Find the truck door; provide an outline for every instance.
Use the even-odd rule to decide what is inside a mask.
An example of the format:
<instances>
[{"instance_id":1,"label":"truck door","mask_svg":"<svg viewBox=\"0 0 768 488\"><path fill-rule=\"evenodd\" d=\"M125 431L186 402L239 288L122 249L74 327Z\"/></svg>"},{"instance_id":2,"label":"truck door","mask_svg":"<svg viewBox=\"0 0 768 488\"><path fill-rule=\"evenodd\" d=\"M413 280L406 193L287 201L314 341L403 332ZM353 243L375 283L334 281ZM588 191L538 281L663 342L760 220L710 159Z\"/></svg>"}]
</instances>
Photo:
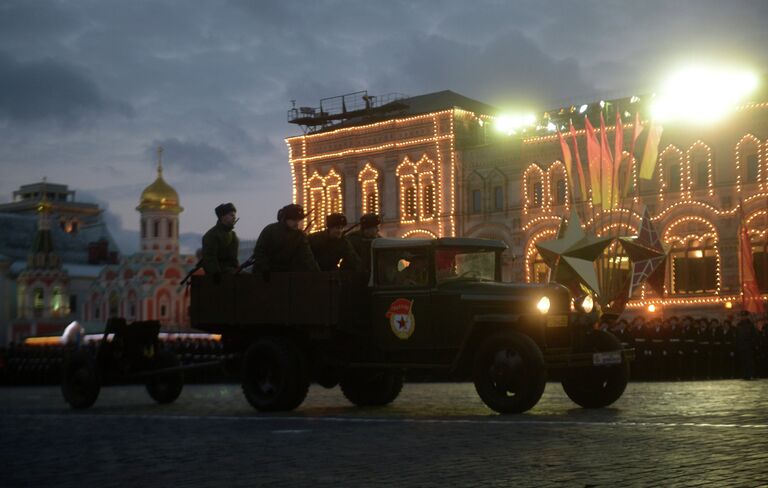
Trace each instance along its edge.
<instances>
[{"instance_id":1,"label":"truck door","mask_svg":"<svg viewBox=\"0 0 768 488\"><path fill-rule=\"evenodd\" d=\"M383 350L396 351L410 351L429 348L432 340L431 300L430 296L433 280L430 263L431 247L409 249L403 248L378 250L376 254L376 267L374 271L374 284L371 324L373 329L373 337L375 344Z\"/></svg>"}]
</instances>

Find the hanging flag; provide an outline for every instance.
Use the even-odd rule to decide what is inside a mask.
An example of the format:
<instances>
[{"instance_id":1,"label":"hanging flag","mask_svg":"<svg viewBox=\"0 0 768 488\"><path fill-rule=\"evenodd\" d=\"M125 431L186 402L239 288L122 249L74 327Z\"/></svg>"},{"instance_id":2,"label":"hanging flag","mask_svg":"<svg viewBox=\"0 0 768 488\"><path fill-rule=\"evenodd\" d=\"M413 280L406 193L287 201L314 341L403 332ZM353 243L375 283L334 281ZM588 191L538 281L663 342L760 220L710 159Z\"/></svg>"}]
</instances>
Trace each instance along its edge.
<instances>
[{"instance_id":1,"label":"hanging flag","mask_svg":"<svg viewBox=\"0 0 768 488\"><path fill-rule=\"evenodd\" d=\"M601 131L600 140L600 153L601 175L601 182L602 200L604 208L611 208L613 200L613 172L614 168L613 159L608 143L608 139L602 111L600 112L600 127Z\"/></svg>"},{"instance_id":2,"label":"hanging flag","mask_svg":"<svg viewBox=\"0 0 768 488\"><path fill-rule=\"evenodd\" d=\"M651 122L640 167L640 178L647 180L652 178L658 158L658 149L663 130L663 128L659 123Z\"/></svg>"},{"instance_id":3,"label":"hanging flag","mask_svg":"<svg viewBox=\"0 0 768 488\"><path fill-rule=\"evenodd\" d=\"M587 186L583 167L580 156L579 148L577 140L576 131L572 123L572 120L569 121L570 127L569 131L572 138L574 150L577 171L579 179L579 183L582 202L586 202L588 198Z\"/></svg>"},{"instance_id":4,"label":"hanging flag","mask_svg":"<svg viewBox=\"0 0 768 488\"><path fill-rule=\"evenodd\" d=\"M600 160L600 147L592 125L585 115L585 122L587 149L587 154L589 174L592 192L592 200L594 205L601 205L602 201L601 198L600 173L601 169Z\"/></svg>"},{"instance_id":5,"label":"hanging flag","mask_svg":"<svg viewBox=\"0 0 768 488\"><path fill-rule=\"evenodd\" d=\"M765 308L761 296L754 269L751 242L740 202L739 208L740 214L740 228L739 233L741 264L741 283L742 301L743 309L753 313L764 314Z\"/></svg>"},{"instance_id":6,"label":"hanging flag","mask_svg":"<svg viewBox=\"0 0 768 488\"><path fill-rule=\"evenodd\" d=\"M625 175L625 182L622 196L626 197L630 187L632 186L633 161L636 142L643 129L640 119L639 112L636 111L632 137L630 144L630 148L627 166L627 171ZM637 191L635 191L636 195Z\"/></svg>"},{"instance_id":7,"label":"hanging flag","mask_svg":"<svg viewBox=\"0 0 768 488\"><path fill-rule=\"evenodd\" d=\"M569 184L570 189L572 194L574 193L574 187L573 168L571 155L570 148L558 128L557 133L561 148L563 156L563 161L566 168L566 172Z\"/></svg>"},{"instance_id":8,"label":"hanging flag","mask_svg":"<svg viewBox=\"0 0 768 488\"><path fill-rule=\"evenodd\" d=\"M623 160L623 146L624 144L623 129L620 112L617 106L616 111L616 122L614 142L614 156L615 156L613 172L612 192L613 196L613 206L617 207L619 203L619 175L621 168L621 164Z\"/></svg>"}]
</instances>

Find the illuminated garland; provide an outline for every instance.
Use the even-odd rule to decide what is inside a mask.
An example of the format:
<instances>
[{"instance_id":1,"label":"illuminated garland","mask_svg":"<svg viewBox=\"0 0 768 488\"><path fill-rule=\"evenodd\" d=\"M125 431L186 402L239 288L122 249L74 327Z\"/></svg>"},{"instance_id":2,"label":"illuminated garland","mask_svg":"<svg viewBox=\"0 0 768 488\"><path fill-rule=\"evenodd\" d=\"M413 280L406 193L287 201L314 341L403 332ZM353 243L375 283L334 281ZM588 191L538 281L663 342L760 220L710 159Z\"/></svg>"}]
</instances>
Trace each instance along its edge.
<instances>
[{"instance_id":1,"label":"illuminated garland","mask_svg":"<svg viewBox=\"0 0 768 488\"><path fill-rule=\"evenodd\" d=\"M665 168L671 168L674 161L668 160L667 152L674 152L676 156L678 166L680 167L681 173L680 187L676 192L682 192L684 186L682 177L683 167L683 153L677 147L670 143L659 155L659 163L657 166L659 170L659 182L660 182L658 194L659 202L663 204L664 200L664 195L666 192L666 188L671 187L664 175ZM671 170L670 175L668 178L671 178Z\"/></svg>"},{"instance_id":2,"label":"illuminated garland","mask_svg":"<svg viewBox=\"0 0 768 488\"><path fill-rule=\"evenodd\" d=\"M456 108L450 118L450 135L451 135L449 148L450 156L450 185L451 190L450 201L450 212L449 219L451 228L450 235L451 237L455 237L456 233L455 216L455 204L456 198L455 183L456 179L455 146L454 117L455 119ZM471 112L462 111L461 112L465 114L470 114L475 117L475 114ZM482 114L478 120L482 120Z\"/></svg>"},{"instance_id":3,"label":"illuminated garland","mask_svg":"<svg viewBox=\"0 0 768 488\"><path fill-rule=\"evenodd\" d=\"M428 230L424 229L414 229L409 231L408 231L401 236L405 238L411 237L418 234L425 234L429 236L428 238L434 239L438 237L432 232Z\"/></svg>"},{"instance_id":4,"label":"illuminated garland","mask_svg":"<svg viewBox=\"0 0 768 488\"><path fill-rule=\"evenodd\" d=\"M325 229L325 216L334 213L343 213L343 199L341 191L342 180L339 174L332 168L325 177L321 176L316 169L307 182L309 206L307 212L313 212L312 217L312 224L309 230L313 232Z\"/></svg>"},{"instance_id":5,"label":"illuminated garland","mask_svg":"<svg viewBox=\"0 0 768 488\"><path fill-rule=\"evenodd\" d=\"M552 176L560 172L565 185L564 200L563 204L565 207L567 213L570 209L570 201L569 194L570 192L566 169L564 164L560 161L556 159L549 167L547 171L547 178L549 181L547 186L551 186ZM549 201L548 204L551 212L551 207L558 206L557 201L557 183L554 187L550 187Z\"/></svg>"},{"instance_id":6,"label":"illuminated garland","mask_svg":"<svg viewBox=\"0 0 768 488\"><path fill-rule=\"evenodd\" d=\"M698 148L700 148L706 151L707 179L708 196L714 196L712 168L712 159L711 150L709 146L699 139L692 144L686 153L686 168L687 180L686 182L687 198L690 199L692 189L696 189L691 175L692 169L692 156Z\"/></svg>"}]
</instances>

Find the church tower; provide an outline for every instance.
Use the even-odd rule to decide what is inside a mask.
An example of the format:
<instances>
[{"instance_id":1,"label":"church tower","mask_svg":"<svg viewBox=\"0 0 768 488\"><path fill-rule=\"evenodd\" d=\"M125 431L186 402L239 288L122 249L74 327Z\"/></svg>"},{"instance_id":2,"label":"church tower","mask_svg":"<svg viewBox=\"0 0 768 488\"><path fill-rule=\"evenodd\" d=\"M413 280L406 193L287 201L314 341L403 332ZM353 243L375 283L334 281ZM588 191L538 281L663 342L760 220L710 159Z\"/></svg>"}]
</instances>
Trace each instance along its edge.
<instances>
[{"instance_id":1,"label":"church tower","mask_svg":"<svg viewBox=\"0 0 768 488\"><path fill-rule=\"evenodd\" d=\"M140 203L136 209L141 215L140 227L141 231L140 246L141 252L154 254L179 253L178 218L183 209L179 204L178 192L163 179L162 155L163 147L157 147L157 177L155 181L144 189L141 195Z\"/></svg>"},{"instance_id":2,"label":"church tower","mask_svg":"<svg viewBox=\"0 0 768 488\"><path fill-rule=\"evenodd\" d=\"M51 203L46 200L44 179L43 184L43 196L37 208L38 216L38 229L33 241L26 268L22 270L17 279L17 290L18 296L17 307L18 317L26 319L46 319L66 317L70 313L69 306L69 277L67 271L62 268L61 258L55 253L50 223Z\"/></svg>"}]
</instances>

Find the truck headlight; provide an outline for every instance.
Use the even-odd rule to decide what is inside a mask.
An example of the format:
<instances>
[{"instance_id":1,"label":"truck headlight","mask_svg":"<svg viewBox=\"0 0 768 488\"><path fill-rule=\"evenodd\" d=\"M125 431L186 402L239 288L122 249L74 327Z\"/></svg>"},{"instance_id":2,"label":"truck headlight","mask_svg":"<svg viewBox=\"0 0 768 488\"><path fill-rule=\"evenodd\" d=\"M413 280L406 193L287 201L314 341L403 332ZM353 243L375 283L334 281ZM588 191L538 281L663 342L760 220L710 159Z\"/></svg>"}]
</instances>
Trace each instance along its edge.
<instances>
[{"instance_id":1,"label":"truck headlight","mask_svg":"<svg viewBox=\"0 0 768 488\"><path fill-rule=\"evenodd\" d=\"M580 301L578 306L583 312L587 313L591 313L594 308L594 301L591 295L585 295Z\"/></svg>"},{"instance_id":2,"label":"truck headlight","mask_svg":"<svg viewBox=\"0 0 768 488\"><path fill-rule=\"evenodd\" d=\"M540 313L544 314L548 313L550 306L550 300L546 295L539 300L537 304L537 308Z\"/></svg>"}]
</instances>

